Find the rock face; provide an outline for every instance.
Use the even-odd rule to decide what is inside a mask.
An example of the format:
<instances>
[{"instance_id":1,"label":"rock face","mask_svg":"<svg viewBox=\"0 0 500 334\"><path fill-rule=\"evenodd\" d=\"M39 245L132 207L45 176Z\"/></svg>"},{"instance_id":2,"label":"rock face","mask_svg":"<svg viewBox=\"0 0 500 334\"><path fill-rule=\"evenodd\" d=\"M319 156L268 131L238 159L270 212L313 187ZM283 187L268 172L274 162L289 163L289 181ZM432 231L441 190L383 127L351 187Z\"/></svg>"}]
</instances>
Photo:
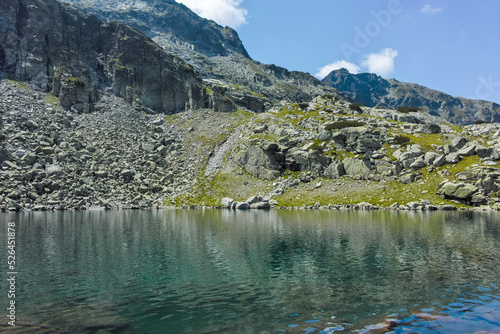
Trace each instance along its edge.
<instances>
[{"instance_id":1,"label":"rock face","mask_svg":"<svg viewBox=\"0 0 500 334\"><path fill-rule=\"evenodd\" d=\"M204 107L206 103L205 91L200 77L191 66L176 57L166 53L146 36L138 31L117 23L103 24L93 16L85 16L68 6L61 5L53 0L22 0L16 1L0 0L0 38L3 42L0 46L0 72L5 77L21 81L28 81L60 98L63 107L81 112L92 112L94 103L98 100L101 89L108 88L116 95L124 98L130 103L137 103L160 112L173 112L187 109Z\"/></svg>"},{"instance_id":2,"label":"rock face","mask_svg":"<svg viewBox=\"0 0 500 334\"><path fill-rule=\"evenodd\" d=\"M226 56L233 52L238 53L246 57L250 58L238 36L237 32L228 27L223 27L210 20L201 18L185 6L173 0L143 0L139 2L130 0L106 0L102 1L88 0L67 0L66 2L104 19L109 22L120 21L143 32L152 38L162 36L174 42L181 43L204 55L211 56Z\"/></svg>"},{"instance_id":3,"label":"rock face","mask_svg":"<svg viewBox=\"0 0 500 334\"><path fill-rule=\"evenodd\" d=\"M492 122L500 122L500 105L492 102L453 97L444 93L415 84L401 82L394 79L387 80L375 74L369 73L351 74L345 69L339 69L332 72L321 81L337 89L345 95L351 98L356 102L369 107L383 106L396 109L402 106L415 107L433 115L442 117L452 123L460 125L471 124L478 120Z\"/></svg>"},{"instance_id":4,"label":"rock face","mask_svg":"<svg viewBox=\"0 0 500 334\"><path fill-rule=\"evenodd\" d=\"M299 102L309 100L318 95L332 95L345 100L336 90L323 83L308 73L293 71L274 65L265 65L251 59L234 29L221 26L212 21L201 18L183 5L171 0L144 0L139 2L131 0L61 0L61 2L68 2L90 14L95 15L103 21L117 21L138 29L150 37L168 53L179 57L194 67L203 78L210 91L209 98L210 108L219 111L232 111L243 108L256 112L262 112L283 99Z\"/></svg>"}]
</instances>

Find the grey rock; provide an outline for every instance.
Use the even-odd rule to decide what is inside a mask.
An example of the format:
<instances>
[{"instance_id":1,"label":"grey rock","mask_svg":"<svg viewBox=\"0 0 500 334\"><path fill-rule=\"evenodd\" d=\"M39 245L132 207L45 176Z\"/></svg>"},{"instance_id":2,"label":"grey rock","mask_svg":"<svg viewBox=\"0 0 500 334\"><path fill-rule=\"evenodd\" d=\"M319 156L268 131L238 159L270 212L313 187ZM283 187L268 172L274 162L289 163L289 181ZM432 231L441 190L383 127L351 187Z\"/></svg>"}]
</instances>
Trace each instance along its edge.
<instances>
[{"instance_id":1,"label":"grey rock","mask_svg":"<svg viewBox=\"0 0 500 334\"><path fill-rule=\"evenodd\" d=\"M433 165L434 162L439 156L440 155L434 152L426 152L424 156L424 160L427 165Z\"/></svg>"},{"instance_id":2,"label":"grey rock","mask_svg":"<svg viewBox=\"0 0 500 334\"><path fill-rule=\"evenodd\" d=\"M397 161L393 163L391 167L392 174L397 176L398 174L399 176L402 170L402 165L398 162Z\"/></svg>"},{"instance_id":3,"label":"grey rock","mask_svg":"<svg viewBox=\"0 0 500 334\"><path fill-rule=\"evenodd\" d=\"M462 200L469 199L472 195L478 191L478 188L472 185L468 184L465 184L461 187L460 187L454 192L453 197L455 197Z\"/></svg>"},{"instance_id":4,"label":"grey rock","mask_svg":"<svg viewBox=\"0 0 500 334\"><path fill-rule=\"evenodd\" d=\"M258 202L250 205L250 209L259 209L263 210L270 209L271 207L270 203L268 202Z\"/></svg>"},{"instance_id":5,"label":"grey rock","mask_svg":"<svg viewBox=\"0 0 500 334\"><path fill-rule=\"evenodd\" d=\"M23 156L22 160L25 164L30 165L36 164L35 163L37 159L37 156L35 154L28 152Z\"/></svg>"},{"instance_id":6,"label":"grey rock","mask_svg":"<svg viewBox=\"0 0 500 334\"><path fill-rule=\"evenodd\" d=\"M430 123L431 124L427 124L423 125L422 130L423 133L430 134L434 134L439 133L441 132L441 128L439 125Z\"/></svg>"},{"instance_id":7,"label":"grey rock","mask_svg":"<svg viewBox=\"0 0 500 334\"><path fill-rule=\"evenodd\" d=\"M274 152L278 151L279 145L276 143L271 141L267 141L262 144L261 145L261 149L266 152Z\"/></svg>"},{"instance_id":8,"label":"grey rock","mask_svg":"<svg viewBox=\"0 0 500 334\"><path fill-rule=\"evenodd\" d=\"M341 162L343 163L346 174L347 175L361 175L366 177L367 176L371 173L371 165L370 161L365 160L361 160L353 158L346 158Z\"/></svg>"},{"instance_id":9,"label":"grey rock","mask_svg":"<svg viewBox=\"0 0 500 334\"><path fill-rule=\"evenodd\" d=\"M327 178L336 179L346 174L343 163L333 162L335 163L330 164L330 166L325 169L323 176Z\"/></svg>"},{"instance_id":10,"label":"grey rock","mask_svg":"<svg viewBox=\"0 0 500 334\"><path fill-rule=\"evenodd\" d=\"M7 160L11 160L12 158L12 157L8 150L4 148L0 148L0 164Z\"/></svg>"},{"instance_id":11,"label":"grey rock","mask_svg":"<svg viewBox=\"0 0 500 334\"><path fill-rule=\"evenodd\" d=\"M322 130L318 135L317 139L321 141L328 141L332 139L332 132L327 130Z\"/></svg>"},{"instance_id":12,"label":"grey rock","mask_svg":"<svg viewBox=\"0 0 500 334\"><path fill-rule=\"evenodd\" d=\"M226 197L221 199L221 206L228 208L231 208L234 202L234 200L230 198Z\"/></svg>"},{"instance_id":13,"label":"grey rock","mask_svg":"<svg viewBox=\"0 0 500 334\"><path fill-rule=\"evenodd\" d=\"M486 202L486 197L483 195L479 193L475 193L472 197L471 199L471 203L475 205L479 205L487 203Z\"/></svg>"},{"instance_id":14,"label":"grey rock","mask_svg":"<svg viewBox=\"0 0 500 334\"><path fill-rule=\"evenodd\" d=\"M463 148L467 143L467 139L463 137L459 136L453 139L450 145L454 147L457 150L459 150Z\"/></svg>"},{"instance_id":15,"label":"grey rock","mask_svg":"<svg viewBox=\"0 0 500 334\"><path fill-rule=\"evenodd\" d=\"M253 133L262 133L266 131L267 129L267 125L263 125L255 127L253 131L255 132Z\"/></svg>"},{"instance_id":16,"label":"grey rock","mask_svg":"<svg viewBox=\"0 0 500 334\"><path fill-rule=\"evenodd\" d=\"M409 167L414 170L418 170L426 167L427 165L425 161L421 158L418 159L414 161Z\"/></svg>"},{"instance_id":17,"label":"grey rock","mask_svg":"<svg viewBox=\"0 0 500 334\"><path fill-rule=\"evenodd\" d=\"M453 146L449 144L445 144L444 147L444 154L446 155L457 152L457 149Z\"/></svg>"},{"instance_id":18,"label":"grey rock","mask_svg":"<svg viewBox=\"0 0 500 334\"><path fill-rule=\"evenodd\" d=\"M235 206L235 209L240 210L249 210L250 208L250 204L246 202L237 202Z\"/></svg>"},{"instance_id":19,"label":"grey rock","mask_svg":"<svg viewBox=\"0 0 500 334\"><path fill-rule=\"evenodd\" d=\"M103 170L99 170L94 173L95 176L99 178L108 178L108 172Z\"/></svg>"},{"instance_id":20,"label":"grey rock","mask_svg":"<svg viewBox=\"0 0 500 334\"><path fill-rule=\"evenodd\" d=\"M439 167L444 165L446 162L446 155L443 154L443 155L438 156L433 162L433 166L435 167Z\"/></svg>"},{"instance_id":21,"label":"grey rock","mask_svg":"<svg viewBox=\"0 0 500 334\"><path fill-rule=\"evenodd\" d=\"M446 163L449 164L456 164L462 160L462 156L457 153L451 153L447 155L446 156Z\"/></svg>"},{"instance_id":22,"label":"grey rock","mask_svg":"<svg viewBox=\"0 0 500 334\"><path fill-rule=\"evenodd\" d=\"M410 184L414 182L415 178L415 174L405 174L400 177L400 182L404 184Z\"/></svg>"},{"instance_id":23,"label":"grey rock","mask_svg":"<svg viewBox=\"0 0 500 334\"><path fill-rule=\"evenodd\" d=\"M448 182L444 184L438 192L449 198L456 198L462 200L469 199L472 195L478 191L478 188L470 184L464 183L456 183Z\"/></svg>"},{"instance_id":24,"label":"grey rock","mask_svg":"<svg viewBox=\"0 0 500 334\"><path fill-rule=\"evenodd\" d=\"M57 165L46 165L46 173L47 177L54 176L61 176L63 173L63 169L61 166Z\"/></svg>"},{"instance_id":25,"label":"grey rock","mask_svg":"<svg viewBox=\"0 0 500 334\"><path fill-rule=\"evenodd\" d=\"M131 182L133 178L133 172L131 170L127 169L124 170L119 173L125 182Z\"/></svg>"},{"instance_id":26,"label":"grey rock","mask_svg":"<svg viewBox=\"0 0 500 334\"><path fill-rule=\"evenodd\" d=\"M251 145L244 151L239 152L236 158L238 163L251 174L259 178L270 180L277 179L280 175L285 162L285 157L272 152L262 150L259 146Z\"/></svg>"},{"instance_id":27,"label":"grey rock","mask_svg":"<svg viewBox=\"0 0 500 334\"><path fill-rule=\"evenodd\" d=\"M456 206L452 205L439 205L438 208L438 210L447 211L456 211L458 210Z\"/></svg>"},{"instance_id":28,"label":"grey rock","mask_svg":"<svg viewBox=\"0 0 500 334\"><path fill-rule=\"evenodd\" d=\"M262 201L262 199L260 197L256 196L252 196L248 198L245 202L251 205L252 204L254 204Z\"/></svg>"},{"instance_id":29,"label":"grey rock","mask_svg":"<svg viewBox=\"0 0 500 334\"><path fill-rule=\"evenodd\" d=\"M459 150L457 153L462 156L471 156L475 154L476 147L477 146L473 144L469 144Z\"/></svg>"}]
</instances>

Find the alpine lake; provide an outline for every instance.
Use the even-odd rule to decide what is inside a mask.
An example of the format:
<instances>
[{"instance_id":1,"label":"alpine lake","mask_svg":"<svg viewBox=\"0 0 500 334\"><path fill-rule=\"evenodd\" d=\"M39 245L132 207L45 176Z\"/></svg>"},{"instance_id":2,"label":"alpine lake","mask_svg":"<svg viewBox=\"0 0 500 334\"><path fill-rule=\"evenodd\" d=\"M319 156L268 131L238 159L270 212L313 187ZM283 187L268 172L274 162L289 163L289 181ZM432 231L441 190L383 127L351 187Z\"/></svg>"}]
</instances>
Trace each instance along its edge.
<instances>
[{"instance_id":1,"label":"alpine lake","mask_svg":"<svg viewBox=\"0 0 500 334\"><path fill-rule=\"evenodd\" d=\"M0 329L17 333L373 333L500 333L500 212L346 211L302 210L242 211L200 210L86 211L1 213L0 254L2 262ZM8 325L8 223L15 223L16 329Z\"/></svg>"}]
</instances>

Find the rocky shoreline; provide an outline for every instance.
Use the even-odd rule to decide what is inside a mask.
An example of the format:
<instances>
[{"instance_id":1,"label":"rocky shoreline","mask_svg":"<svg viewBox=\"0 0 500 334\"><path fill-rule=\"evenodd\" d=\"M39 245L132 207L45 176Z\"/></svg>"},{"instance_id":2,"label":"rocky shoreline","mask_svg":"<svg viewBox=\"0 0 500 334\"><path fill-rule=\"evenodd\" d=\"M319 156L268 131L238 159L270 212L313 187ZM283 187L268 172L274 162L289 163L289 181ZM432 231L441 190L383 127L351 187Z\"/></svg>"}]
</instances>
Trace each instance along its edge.
<instances>
[{"instance_id":1,"label":"rocky shoreline","mask_svg":"<svg viewBox=\"0 0 500 334\"><path fill-rule=\"evenodd\" d=\"M208 110L187 111L173 115L157 114L138 104L132 104L112 95L103 95L92 113L77 113L63 109L56 97L19 82L4 80L0 83L0 111L2 116L0 145L0 211L80 210L113 209L233 207L239 209L297 208L310 209L343 209L454 210L451 206L482 210L488 207L499 208L500 172L496 163L500 160L500 125L491 124L456 127L429 123L424 115L404 115L391 110L363 108L362 112L351 110L348 103L330 98L318 98L302 106L285 102L264 113L258 114L249 112L221 113ZM397 142L403 138L409 142Z\"/></svg>"}]
</instances>

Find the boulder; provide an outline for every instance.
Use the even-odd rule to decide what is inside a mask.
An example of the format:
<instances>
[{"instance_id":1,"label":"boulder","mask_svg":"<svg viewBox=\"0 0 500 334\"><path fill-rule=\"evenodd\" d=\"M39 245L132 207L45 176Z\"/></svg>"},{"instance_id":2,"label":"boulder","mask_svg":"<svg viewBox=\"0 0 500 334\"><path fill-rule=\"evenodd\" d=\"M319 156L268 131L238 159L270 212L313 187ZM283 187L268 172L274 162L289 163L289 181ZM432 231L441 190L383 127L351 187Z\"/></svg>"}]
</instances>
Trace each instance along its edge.
<instances>
[{"instance_id":1,"label":"boulder","mask_svg":"<svg viewBox=\"0 0 500 334\"><path fill-rule=\"evenodd\" d=\"M450 145L451 146L455 148L455 150L459 150L464 147L467 143L467 139L463 137L459 136L453 139Z\"/></svg>"},{"instance_id":2,"label":"boulder","mask_svg":"<svg viewBox=\"0 0 500 334\"><path fill-rule=\"evenodd\" d=\"M327 178L336 179L346 174L343 163L333 162L335 163L330 164L330 166L325 169L323 176Z\"/></svg>"},{"instance_id":3,"label":"boulder","mask_svg":"<svg viewBox=\"0 0 500 334\"><path fill-rule=\"evenodd\" d=\"M469 144L459 150L457 153L462 156L471 156L475 154L476 149L476 145L473 144Z\"/></svg>"},{"instance_id":4,"label":"boulder","mask_svg":"<svg viewBox=\"0 0 500 334\"><path fill-rule=\"evenodd\" d=\"M400 177L400 182L404 184L408 184L413 183L416 177L416 175L414 174L405 174Z\"/></svg>"},{"instance_id":5,"label":"boulder","mask_svg":"<svg viewBox=\"0 0 500 334\"><path fill-rule=\"evenodd\" d=\"M250 205L250 209L257 209L266 210L271 208L271 206L269 202L258 202Z\"/></svg>"},{"instance_id":6,"label":"boulder","mask_svg":"<svg viewBox=\"0 0 500 334\"><path fill-rule=\"evenodd\" d=\"M446 155L441 155L437 157L436 157L434 161L433 160L433 165L434 167L438 167L443 166L446 162Z\"/></svg>"},{"instance_id":7,"label":"boulder","mask_svg":"<svg viewBox=\"0 0 500 334\"><path fill-rule=\"evenodd\" d=\"M425 154L423 159L427 165L432 165L435 160L436 160L439 156L440 155L434 152L428 152L426 153Z\"/></svg>"},{"instance_id":8,"label":"boulder","mask_svg":"<svg viewBox=\"0 0 500 334\"><path fill-rule=\"evenodd\" d=\"M457 153L451 153L447 155L446 156L446 163L449 164L454 164L459 163L462 159L462 157Z\"/></svg>"},{"instance_id":9,"label":"boulder","mask_svg":"<svg viewBox=\"0 0 500 334\"><path fill-rule=\"evenodd\" d=\"M332 139L332 132L327 130L322 130L318 135L317 139L321 141L328 141Z\"/></svg>"},{"instance_id":10,"label":"boulder","mask_svg":"<svg viewBox=\"0 0 500 334\"><path fill-rule=\"evenodd\" d=\"M226 197L224 198L222 198L221 202L221 206L228 208L231 208L234 202L234 200L230 198Z\"/></svg>"},{"instance_id":11,"label":"boulder","mask_svg":"<svg viewBox=\"0 0 500 334\"><path fill-rule=\"evenodd\" d=\"M361 175L366 177L367 176L371 173L371 162L367 160L361 160L353 158L345 158L342 162L344 166L345 172L348 175Z\"/></svg>"},{"instance_id":12,"label":"boulder","mask_svg":"<svg viewBox=\"0 0 500 334\"><path fill-rule=\"evenodd\" d=\"M465 200L469 199L472 195L478 191L478 189L476 186L466 183L461 182L457 183L448 182L443 184L439 191L439 193L443 195L448 198L455 198L461 200Z\"/></svg>"},{"instance_id":13,"label":"boulder","mask_svg":"<svg viewBox=\"0 0 500 334\"><path fill-rule=\"evenodd\" d=\"M59 176L63 174L63 169L61 166L57 165L46 165L46 173L47 177L54 176Z\"/></svg>"},{"instance_id":14,"label":"boulder","mask_svg":"<svg viewBox=\"0 0 500 334\"><path fill-rule=\"evenodd\" d=\"M270 141L266 141L260 145L261 149L266 152L274 152L278 151L279 146L277 143Z\"/></svg>"},{"instance_id":15,"label":"boulder","mask_svg":"<svg viewBox=\"0 0 500 334\"><path fill-rule=\"evenodd\" d=\"M12 159L12 157L8 150L4 148L0 148L0 164L4 162L5 161Z\"/></svg>"},{"instance_id":16,"label":"boulder","mask_svg":"<svg viewBox=\"0 0 500 334\"><path fill-rule=\"evenodd\" d=\"M245 202L249 204L250 205L260 202L261 202L261 198L257 196L252 196L248 198Z\"/></svg>"},{"instance_id":17,"label":"boulder","mask_svg":"<svg viewBox=\"0 0 500 334\"><path fill-rule=\"evenodd\" d=\"M465 184L461 187L460 187L454 192L453 197L464 200L469 199L472 195L478 191L478 188L470 184Z\"/></svg>"},{"instance_id":18,"label":"boulder","mask_svg":"<svg viewBox=\"0 0 500 334\"><path fill-rule=\"evenodd\" d=\"M240 210L248 210L250 209L250 205L246 202L237 202L235 206L235 209Z\"/></svg>"},{"instance_id":19,"label":"boulder","mask_svg":"<svg viewBox=\"0 0 500 334\"><path fill-rule=\"evenodd\" d=\"M32 165L36 162L37 158L38 157L34 154L30 152L28 152L22 157L22 161L28 165Z\"/></svg>"},{"instance_id":20,"label":"boulder","mask_svg":"<svg viewBox=\"0 0 500 334\"><path fill-rule=\"evenodd\" d=\"M418 158L420 159L415 160L409 167L414 170L418 170L426 167L427 165L423 159L422 158Z\"/></svg>"},{"instance_id":21,"label":"boulder","mask_svg":"<svg viewBox=\"0 0 500 334\"><path fill-rule=\"evenodd\" d=\"M423 125L422 130L423 133L428 134L434 134L439 133L441 132L441 128L439 125L430 123L431 124L427 124Z\"/></svg>"}]
</instances>

